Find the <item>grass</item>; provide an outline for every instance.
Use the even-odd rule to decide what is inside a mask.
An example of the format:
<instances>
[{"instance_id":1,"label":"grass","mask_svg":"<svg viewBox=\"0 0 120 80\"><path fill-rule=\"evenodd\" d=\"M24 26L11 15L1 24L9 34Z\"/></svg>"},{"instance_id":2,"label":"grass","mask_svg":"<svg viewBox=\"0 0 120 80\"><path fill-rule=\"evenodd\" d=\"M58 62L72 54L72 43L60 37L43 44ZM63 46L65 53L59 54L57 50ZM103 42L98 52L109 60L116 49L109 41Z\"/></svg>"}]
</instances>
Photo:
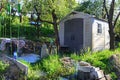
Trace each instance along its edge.
<instances>
[{"instance_id":1,"label":"grass","mask_svg":"<svg viewBox=\"0 0 120 80\"><path fill-rule=\"evenodd\" d=\"M60 60L62 58L59 55L55 54L54 55L50 55L50 56L39 61L37 63L31 64L22 60L19 61L21 62L29 67L28 70L28 75L26 76L28 80L59 80L58 78L61 76L65 76L73 74L75 72L75 68L73 67L67 68L62 64ZM112 67L109 62L109 59L113 54L120 53L120 48L116 49L115 51L103 50L105 51L95 52L91 54L91 52L89 51L84 54L80 55L72 54L70 56L71 58L77 61L84 61L88 62L93 66L100 67L106 74L110 74L113 80L115 80L117 78L115 73L114 72ZM0 73L4 72L6 69L8 65L7 65L0 61ZM1 78L4 78L2 76L1 76ZM1 79L0 79L1 80L3 79Z\"/></svg>"},{"instance_id":2,"label":"grass","mask_svg":"<svg viewBox=\"0 0 120 80\"><path fill-rule=\"evenodd\" d=\"M113 80L114 79L115 80L117 77L114 72L113 69L112 65L110 64L109 59L113 54L120 53L120 48L116 49L115 51L103 50L105 51L95 52L91 54L90 52L87 52L83 55L77 56L79 55L73 54L71 54L71 58L78 61L84 61L89 62L92 66L99 67L103 70L105 70L103 71L107 74L110 74Z\"/></svg>"},{"instance_id":3,"label":"grass","mask_svg":"<svg viewBox=\"0 0 120 80\"><path fill-rule=\"evenodd\" d=\"M4 63L1 61L0 62L0 80L4 80L4 74L7 69L9 65Z\"/></svg>"},{"instance_id":4,"label":"grass","mask_svg":"<svg viewBox=\"0 0 120 80\"><path fill-rule=\"evenodd\" d=\"M63 65L60 61L60 57L56 54L52 55L48 56L50 57L45 58L40 61L36 62L38 63L30 64L22 60L19 61L21 62L29 67L28 72L28 76L26 77L30 80L58 80L59 76L66 76L71 74L74 73L75 69L74 67L67 68L63 66Z\"/></svg>"},{"instance_id":5,"label":"grass","mask_svg":"<svg viewBox=\"0 0 120 80\"><path fill-rule=\"evenodd\" d=\"M34 80L33 79L37 80L41 79L42 80L59 80L58 78L61 76L66 76L74 73L75 72L75 68L73 67L69 68L65 68L61 62L60 61L60 56L56 54L52 55L49 56L49 57L42 59L44 60L38 61L38 62L34 64L30 64L26 62L22 61L21 62L25 64L29 67L28 76L26 77L30 80ZM113 54L118 53L120 52L120 48L116 49L115 51L103 50L105 51L95 52L91 54L91 52L89 51L84 54L80 55L72 54L70 56L71 58L77 61L84 61L89 62L92 66L99 67L107 74L110 74L113 80L115 80L117 77L113 70L112 65L110 65L109 60L109 59ZM38 75L39 74L41 75Z\"/></svg>"}]
</instances>

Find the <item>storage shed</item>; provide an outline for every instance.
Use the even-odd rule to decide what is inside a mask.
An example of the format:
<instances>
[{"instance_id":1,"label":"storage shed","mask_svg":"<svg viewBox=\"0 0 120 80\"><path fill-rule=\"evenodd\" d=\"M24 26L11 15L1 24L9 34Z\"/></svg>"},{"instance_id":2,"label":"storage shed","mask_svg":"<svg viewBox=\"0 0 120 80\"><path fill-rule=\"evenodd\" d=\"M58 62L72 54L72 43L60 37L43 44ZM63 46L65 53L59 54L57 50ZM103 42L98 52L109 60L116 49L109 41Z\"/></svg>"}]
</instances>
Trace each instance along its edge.
<instances>
[{"instance_id":1,"label":"storage shed","mask_svg":"<svg viewBox=\"0 0 120 80\"><path fill-rule=\"evenodd\" d=\"M109 34L108 30L109 32L109 27L107 21L103 20L104 19L99 19L95 17L92 15L91 15L81 12L74 11L72 12L65 17L61 20L59 26L60 24L59 33L60 43L60 47L67 47L72 51L81 51L79 50L89 48L93 51L97 51L105 49L109 49L109 45L110 39Z\"/></svg>"}]
</instances>

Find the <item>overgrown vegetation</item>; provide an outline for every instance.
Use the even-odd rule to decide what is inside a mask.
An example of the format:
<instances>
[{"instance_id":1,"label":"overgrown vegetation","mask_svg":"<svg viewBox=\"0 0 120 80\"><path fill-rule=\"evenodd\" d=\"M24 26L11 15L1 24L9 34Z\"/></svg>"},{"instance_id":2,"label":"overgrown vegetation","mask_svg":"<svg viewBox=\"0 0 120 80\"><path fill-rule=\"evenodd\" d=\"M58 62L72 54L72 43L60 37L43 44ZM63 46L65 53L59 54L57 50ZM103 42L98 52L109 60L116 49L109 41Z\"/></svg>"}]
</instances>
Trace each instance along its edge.
<instances>
[{"instance_id":1,"label":"overgrown vegetation","mask_svg":"<svg viewBox=\"0 0 120 80\"><path fill-rule=\"evenodd\" d=\"M54 35L53 29L49 28L51 27L46 27L46 25L43 25L40 29L40 35L39 39L37 36L36 27L35 26L27 25L29 26L19 25L14 26L16 25L12 25L11 30L12 31L10 34L10 28L5 27L5 26L0 28L1 32L0 33L0 37L8 37L6 38L13 37L17 37L15 38L21 37L25 37L26 39L33 40L38 40L42 41L43 39L47 41L51 40L48 38L51 37L51 38L55 36Z\"/></svg>"},{"instance_id":2,"label":"overgrown vegetation","mask_svg":"<svg viewBox=\"0 0 120 80\"><path fill-rule=\"evenodd\" d=\"M114 70L113 72L113 67L110 63L109 59L113 54L120 53L120 48L119 48L114 51L105 50L103 51L91 53L92 52L87 52L83 55L77 56L79 55L73 54L72 53L71 58L76 60L89 62L90 64L94 66L99 67L103 70L105 70L103 71L107 74L110 74L112 78L112 79L116 79L117 77L115 74Z\"/></svg>"},{"instance_id":3,"label":"overgrown vegetation","mask_svg":"<svg viewBox=\"0 0 120 80\"><path fill-rule=\"evenodd\" d=\"M24 5L23 12L25 11L26 13L33 10L36 10L37 13L39 13L40 10L41 12L41 14L39 14L35 14L39 16L38 19L38 21L45 22L47 23L42 23L41 26L33 26L28 24L29 22L29 20L26 15L22 14L23 18L23 20L21 24L18 16L9 16L9 15L5 13L9 11L5 8L7 7L1 7L0 20L0 37L24 37L27 39L34 40L38 40L42 42L50 42L50 39L55 37L58 38L58 34L57 27L60 20L67 14L73 10L76 10L74 9L77 5L75 1L76 0L70 0L72 1L66 0L60 1L58 6L58 0L50 0L46 1L40 0L32 0L28 2L27 0L24 0ZM56 54L54 55L50 55L49 57L42 60L34 64L30 64L24 61L20 61L25 64L29 67L28 73L28 77L27 75L28 80L51 80L57 79L60 76L65 76L74 73L74 67L70 68L65 68L61 62L60 61L60 57ZM86 53L81 55L72 54L70 57L75 60L77 61L80 60L85 61L91 63L91 65L98 67L99 67L105 71L105 73L110 74L114 80L116 77L116 76L112 69L112 67L109 62L109 60L110 56L116 53L120 53L120 48L119 48L114 51L104 50L106 51L96 52L91 54L90 50ZM101 5L103 2L97 1L97 0L93 3L89 1L83 3L85 4L79 4L78 8L77 10L79 11L86 12L90 14L96 15L98 17L102 17L107 16L101 13L105 13L105 10L101 9L105 6ZM0 80L2 80L3 76L2 73L4 73L8 65L0 61ZM114 10L112 10L114 6L111 6L109 10L111 14ZM38 27L39 27L40 35L38 35L37 28ZM7 2L6 2L3 0L1 1L4 1L4 6L7 6ZM119 28L118 26L116 32L116 33L120 32ZM112 19L109 21L113 22L112 17L110 16L111 18L108 19ZM104 3L106 1L108 0L104 0ZM108 18L109 16L110 15L107 14ZM116 0L112 0L112 2L114 1ZM118 25L119 27L119 22L120 23L119 21ZM105 7L108 8L110 7ZM37 20L32 20L35 21ZM115 23L114 26L116 23L115 21ZM110 28L113 29L115 28ZM111 32L112 33L115 31ZM33 3L34 1L34 5ZM89 2L89 6L88 4ZM98 10L99 8L99 12ZM56 33L56 37L55 35Z\"/></svg>"},{"instance_id":4,"label":"overgrown vegetation","mask_svg":"<svg viewBox=\"0 0 120 80\"><path fill-rule=\"evenodd\" d=\"M32 80L33 79L42 79L53 80L57 79L61 76L66 76L74 73L75 72L75 68L74 67L70 68L67 68L62 65L64 64L61 64L60 60L61 56L60 58L57 54L53 55L50 55L49 57L37 62L38 63L32 64L30 64L26 62L22 61L23 63L27 64L29 68L28 79ZM109 59L113 54L120 53L120 48L116 49L115 51L103 50L105 51L96 52L92 53L89 51L84 54L80 55L73 54L72 53L70 57L75 60L78 61L84 61L89 62L92 66L99 67L107 74L110 74L113 80L117 79L117 77L114 71L113 70L113 66L110 64Z\"/></svg>"},{"instance_id":5,"label":"overgrown vegetation","mask_svg":"<svg viewBox=\"0 0 120 80\"><path fill-rule=\"evenodd\" d=\"M4 63L1 61L0 62L0 80L3 80L4 78L4 74L9 65Z\"/></svg>"},{"instance_id":6,"label":"overgrown vegetation","mask_svg":"<svg viewBox=\"0 0 120 80\"><path fill-rule=\"evenodd\" d=\"M30 80L34 80L32 79L39 80L39 79L42 80L57 80L55 79L59 80L57 79L61 76L65 76L73 74L75 72L75 68L73 67L66 68L64 65L63 67L63 65L60 61L60 57L56 54L52 55L49 56L49 57L37 62L38 63L32 64L30 64L24 61L20 61L29 67L28 74L27 78Z\"/></svg>"}]
</instances>

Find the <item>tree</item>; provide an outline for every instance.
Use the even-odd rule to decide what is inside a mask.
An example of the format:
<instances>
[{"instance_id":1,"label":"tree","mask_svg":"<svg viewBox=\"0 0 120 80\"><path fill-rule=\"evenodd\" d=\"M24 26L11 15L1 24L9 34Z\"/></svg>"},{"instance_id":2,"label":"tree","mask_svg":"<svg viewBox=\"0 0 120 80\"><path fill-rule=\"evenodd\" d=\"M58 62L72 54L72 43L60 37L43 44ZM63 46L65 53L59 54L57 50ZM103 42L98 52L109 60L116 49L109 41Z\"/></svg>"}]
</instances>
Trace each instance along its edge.
<instances>
[{"instance_id":1,"label":"tree","mask_svg":"<svg viewBox=\"0 0 120 80\"><path fill-rule=\"evenodd\" d=\"M116 41L120 41L120 20L118 20L115 28L115 39Z\"/></svg>"},{"instance_id":2,"label":"tree","mask_svg":"<svg viewBox=\"0 0 120 80\"><path fill-rule=\"evenodd\" d=\"M52 24L54 28L56 40L56 45L58 50L59 45L59 41L58 30L58 25L60 20L74 8L76 4L75 0L31 0L33 1L29 1L31 2L24 4L28 6L25 7L30 10L32 13L32 11L36 13L38 17L37 16L37 20L41 22L45 22L49 24Z\"/></svg>"},{"instance_id":3,"label":"tree","mask_svg":"<svg viewBox=\"0 0 120 80\"><path fill-rule=\"evenodd\" d=\"M103 12L103 8L102 1L100 0L86 0L81 3L79 3L78 8L77 6L76 11L78 11L86 13L93 15L94 15L99 18L102 18L103 17L102 13L105 13Z\"/></svg>"},{"instance_id":4,"label":"tree","mask_svg":"<svg viewBox=\"0 0 120 80\"><path fill-rule=\"evenodd\" d=\"M115 48L115 41L114 43L115 39L115 35L114 30L115 27L120 14L120 10L118 13L116 16L117 17L114 17L115 7L115 0L112 0L110 4L109 9L106 7L106 0L104 0L103 4L104 6L104 7L107 17L109 28L110 42L110 50L114 50Z\"/></svg>"}]
</instances>

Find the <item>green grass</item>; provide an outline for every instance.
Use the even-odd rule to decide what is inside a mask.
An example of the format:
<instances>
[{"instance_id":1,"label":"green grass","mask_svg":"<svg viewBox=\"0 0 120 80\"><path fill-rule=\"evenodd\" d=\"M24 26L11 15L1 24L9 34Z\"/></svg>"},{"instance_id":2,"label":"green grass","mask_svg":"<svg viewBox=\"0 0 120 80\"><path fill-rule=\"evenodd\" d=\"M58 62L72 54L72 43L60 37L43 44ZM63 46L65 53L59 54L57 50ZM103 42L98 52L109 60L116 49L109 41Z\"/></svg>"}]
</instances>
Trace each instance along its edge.
<instances>
[{"instance_id":1,"label":"green grass","mask_svg":"<svg viewBox=\"0 0 120 80\"><path fill-rule=\"evenodd\" d=\"M4 80L4 74L7 69L9 65L4 63L1 61L0 62L0 80Z\"/></svg>"},{"instance_id":2,"label":"green grass","mask_svg":"<svg viewBox=\"0 0 120 80\"><path fill-rule=\"evenodd\" d=\"M30 80L59 80L58 78L61 76L66 76L74 73L75 72L75 68L74 67L68 68L64 67L60 60L61 57L59 55L55 54L54 55L50 55L50 56L39 61L37 63L31 64L22 60L18 60L24 64L29 67L28 72L27 79ZM113 80L115 80L117 77L113 70L112 65L110 65L109 60L109 59L113 54L120 53L120 48L119 48L114 51L105 50L100 52L95 52L91 54L91 52L89 52L89 51L84 54L80 55L73 54L72 53L70 57L75 60L78 61L84 61L88 62L93 66L100 67L106 74L110 74ZM4 72L6 69L8 65L3 63L4 62L0 61L0 74L4 73ZM4 78L1 74L0 79L1 80Z\"/></svg>"},{"instance_id":3,"label":"green grass","mask_svg":"<svg viewBox=\"0 0 120 80\"><path fill-rule=\"evenodd\" d=\"M24 61L20 61L25 64L29 67L28 74L27 78L30 80L56 80L60 77L58 76L66 76L71 74L74 73L75 69L74 67L69 68L65 68L61 62L60 63L60 59L61 57L59 55L56 54L52 55L48 56L50 57L45 58L40 61L36 62L38 63L30 64ZM117 77L114 71L113 72L113 68L112 66L109 62L109 59L113 54L120 53L120 48L116 49L115 51L103 50L105 51L96 52L92 53L89 51L84 54L80 55L73 54L72 53L70 57L75 60L78 61L84 61L89 62L92 66L99 67L107 74L110 74L113 80L115 80ZM40 74L45 73L45 75L44 76Z\"/></svg>"},{"instance_id":4,"label":"green grass","mask_svg":"<svg viewBox=\"0 0 120 80\"><path fill-rule=\"evenodd\" d=\"M91 54L90 52L87 52L83 55L77 56L79 55L73 54L71 54L71 58L74 59L78 61L84 61L89 62L92 66L99 67L103 70L105 70L103 71L107 74L110 74L113 79L116 79L116 76L113 70L113 68L109 61L109 59L113 54L120 53L120 48L116 49L115 51L103 50L105 51L95 52Z\"/></svg>"},{"instance_id":5,"label":"green grass","mask_svg":"<svg viewBox=\"0 0 120 80\"><path fill-rule=\"evenodd\" d=\"M73 73L74 73L75 69L74 67L69 68L65 68L61 62L60 61L60 57L56 54L52 55L48 56L50 57L44 58L43 60L36 62L38 63L30 64L22 60L18 60L29 67L28 74L27 78L30 80L40 80L38 79L43 80L55 80L59 78L59 76L64 76L69 75ZM45 74L43 77L42 73L46 73Z\"/></svg>"}]
</instances>

